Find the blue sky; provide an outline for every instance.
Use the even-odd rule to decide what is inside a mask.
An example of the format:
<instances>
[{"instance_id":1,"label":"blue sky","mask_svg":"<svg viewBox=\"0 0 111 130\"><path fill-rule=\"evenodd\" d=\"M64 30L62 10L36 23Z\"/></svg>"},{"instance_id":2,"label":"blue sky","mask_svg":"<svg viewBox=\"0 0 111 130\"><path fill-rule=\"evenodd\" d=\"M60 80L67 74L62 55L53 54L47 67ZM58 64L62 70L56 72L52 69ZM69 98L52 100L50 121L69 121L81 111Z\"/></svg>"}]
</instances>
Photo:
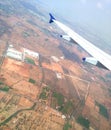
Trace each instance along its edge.
<instances>
[{"instance_id":1,"label":"blue sky","mask_svg":"<svg viewBox=\"0 0 111 130\"><path fill-rule=\"evenodd\" d=\"M59 0L61 1L53 0L42 0L42 1L49 12L51 12L55 15L57 16L61 16L63 18L67 20L73 25L73 23L77 23L84 27L86 26L92 30L94 33L94 31L100 36L109 44L111 45L111 0ZM60 19L59 19L60 21L62 20Z\"/></svg>"}]
</instances>

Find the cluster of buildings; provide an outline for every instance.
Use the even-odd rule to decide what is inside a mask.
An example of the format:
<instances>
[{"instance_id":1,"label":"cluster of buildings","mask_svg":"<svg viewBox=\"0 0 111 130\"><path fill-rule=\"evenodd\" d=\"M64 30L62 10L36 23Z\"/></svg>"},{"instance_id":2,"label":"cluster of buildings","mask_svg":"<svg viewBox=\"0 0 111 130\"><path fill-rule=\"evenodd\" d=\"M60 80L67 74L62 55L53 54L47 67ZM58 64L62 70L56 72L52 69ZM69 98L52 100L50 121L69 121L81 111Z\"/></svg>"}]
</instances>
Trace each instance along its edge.
<instances>
[{"instance_id":1,"label":"cluster of buildings","mask_svg":"<svg viewBox=\"0 0 111 130\"><path fill-rule=\"evenodd\" d=\"M6 56L10 57L14 59L19 60L24 62L26 55L30 56L37 59L38 61L39 59L39 53L35 52L32 51L27 49L23 48L23 51L21 52L15 49L14 49L13 45L9 45L8 49L7 50Z\"/></svg>"},{"instance_id":2,"label":"cluster of buildings","mask_svg":"<svg viewBox=\"0 0 111 130\"><path fill-rule=\"evenodd\" d=\"M14 49L9 47L7 50L6 56L19 60L21 60L22 62L23 56L22 52L20 52Z\"/></svg>"}]
</instances>

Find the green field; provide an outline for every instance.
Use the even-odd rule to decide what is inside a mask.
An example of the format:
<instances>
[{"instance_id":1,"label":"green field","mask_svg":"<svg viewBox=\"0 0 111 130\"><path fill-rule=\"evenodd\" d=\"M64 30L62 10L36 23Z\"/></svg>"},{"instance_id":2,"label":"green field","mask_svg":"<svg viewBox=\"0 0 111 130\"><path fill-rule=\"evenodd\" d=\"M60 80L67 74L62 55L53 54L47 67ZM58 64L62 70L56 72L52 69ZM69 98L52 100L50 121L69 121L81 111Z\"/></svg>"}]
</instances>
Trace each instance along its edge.
<instances>
[{"instance_id":1,"label":"green field","mask_svg":"<svg viewBox=\"0 0 111 130\"><path fill-rule=\"evenodd\" d=\"M59 106L63 105L64 103L64 96L60 93L54 92L53 95L53 97L55 97Z\"/></svg>"},{"instance_id":2,"label":"green field","mask_svg":"<svg viewBox=\"0 0 111 130\"><path fill-rule=\"evenodd\" d=\"M42 92L39 97L41 99L46 100L47 98L46 92Z\"/></svg>"},{"instance_id":3,"label":"green field","mask_svg":"<svg viewBox=\"0 0 111 130\"><path fill-rule=\"evenodd\" d=\"M26 57L25 59L26 63L28 63L34 65L35 65L35 63L33 59Z\"/></svg>"},{"instance_id":4,"label":"green field","mask_svg":"<svg viewBox=\"0 0 111 130\"><path fill-rule=\"evenodd\" d=\"M72 127L68 122L64 124L63 130L70 130Z\"/></svg>"},{"instance_id":5,"label":"green field","mask_svg":"<svg viewBox=\"0 0 111 130\"><path fill-rule=\"evenodd\" d=\"M0 81L0 85L3 85L3 82Z\"/></svg>"},{"instance_id":6,"label":"green field","mask_svg":"<svg viewBox=\"0 0 111 130\"><path fill-rule=\"evenodd\" d=\"M36 82L36 81L30 78L29 81L31 83L35 84Z\"/></svg>"},{"instance_id":7,"label":"green field","mask_svg":"<svg viewBox=\"0 0 111 130\"><path fill-rule=\"evenodd\" d=\"M60 111L64 114L68 114L73 111L73 103L70 101L66 101L68 102L65 102L62 110Z\"/></svg>"},{"instance_id":8,"label":"green field","mask_svg":"<svg viewBox=\"0 0 111 130\"><path fill-rule=\"evenodd\" d=\"M70 115L70 114L73 110L73 104L70 100L66 100L65 102L65 98L61 93L53 92L53 96L52 94L53 99L52 106L53 108L57 106L59 106L58 108L59 112L60 110L63 114L68 115L66 114Z\"/></svg>"},{"instance_id":9,"label":"green field","mask_svg":"<svg viewBox=\"0 0 111 130\"><path fill-rule=\"evenodd\" d=\"M99 107L99 113L103 116L108 119L109 117L107 109L105 106L97 102L94 103Z\"/></svg>"},{"instance_id":10,"label":"green field","mask_svg":"<svg viewBox=\"0 0 111 130\"><path fill-rule=\"evenodd\" d=\"M87 128L89 128L90 123L89 120L81 116L79 116L77 120L78 123Z\"/></svg>"},{"instance_id":11,"label":"green field","mask_svg":"<svg viewBox=\"0 0 111 130\"><path fill-rule=\"evenodd\" d=\"M50 89L48 86L43 88L41 93L40 94L39 99L41 99L46 100L48 97L48 93Z\"/></svg>"},{"instance_id":12,"label":"green field","mask_svg":"<svg viewBox=\"0 0 111 130\"><path fill-rule=\"evenodd\" d=\"M8 92L10 88L7 86L5 86L1 88L0 87L0 91Z\"/></svg>"}]
</instances>

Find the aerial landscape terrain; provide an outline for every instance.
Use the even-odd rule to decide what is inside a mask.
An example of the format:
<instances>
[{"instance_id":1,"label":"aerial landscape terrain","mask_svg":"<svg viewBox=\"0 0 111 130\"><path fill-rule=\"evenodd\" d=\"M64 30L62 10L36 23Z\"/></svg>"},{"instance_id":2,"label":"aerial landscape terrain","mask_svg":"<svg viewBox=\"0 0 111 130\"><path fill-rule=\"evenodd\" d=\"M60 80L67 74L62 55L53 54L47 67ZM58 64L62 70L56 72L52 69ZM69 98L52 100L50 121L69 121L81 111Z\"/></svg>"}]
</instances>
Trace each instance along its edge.
<instances>
[{"instance_id":1,"label":"aerial landscape terrain","mask_svg":"<svg viewBox=\"0 0 111 130\"><path fill-rule=\"evenodd\" d=\"M64 33L57 27L53 26L48 23L49 19L48 12L45 12L45 9L41 7L40 1L35 0L0 0L0 130L111 130L111 73L107 70L102 69L88 64L83 63L81 59L85 56L89 56L86 52L80 48L75 44L70 44L66 41L60 38L59 34Z\"/></svg>"}]
</instances>

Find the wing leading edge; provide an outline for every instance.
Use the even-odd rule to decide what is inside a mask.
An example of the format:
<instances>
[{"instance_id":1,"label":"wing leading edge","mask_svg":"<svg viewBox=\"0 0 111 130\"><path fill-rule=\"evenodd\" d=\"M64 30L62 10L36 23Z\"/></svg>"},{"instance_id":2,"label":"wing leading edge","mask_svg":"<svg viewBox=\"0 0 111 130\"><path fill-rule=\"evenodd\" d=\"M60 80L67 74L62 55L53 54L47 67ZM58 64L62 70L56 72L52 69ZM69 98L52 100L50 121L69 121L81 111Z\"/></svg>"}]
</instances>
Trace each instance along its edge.
<instances>
[{"instance_id":1,"label":"wing leading edge","mask_svg":"<svg viewBox=\"0 0 111 130\"><path fill-rule=\"evenodd\" d=\"M50 15L50 19L49 23L52 23L53 22L57 24L67 35L71 38L79 45L92 56L100 63L109 70L111 70L111 56L106 53L97 47L95 46L90 42L85 39L74 31L72 30L68 27L55 19L52 14L48 14Z\"/></svg>"}]
</instances>

